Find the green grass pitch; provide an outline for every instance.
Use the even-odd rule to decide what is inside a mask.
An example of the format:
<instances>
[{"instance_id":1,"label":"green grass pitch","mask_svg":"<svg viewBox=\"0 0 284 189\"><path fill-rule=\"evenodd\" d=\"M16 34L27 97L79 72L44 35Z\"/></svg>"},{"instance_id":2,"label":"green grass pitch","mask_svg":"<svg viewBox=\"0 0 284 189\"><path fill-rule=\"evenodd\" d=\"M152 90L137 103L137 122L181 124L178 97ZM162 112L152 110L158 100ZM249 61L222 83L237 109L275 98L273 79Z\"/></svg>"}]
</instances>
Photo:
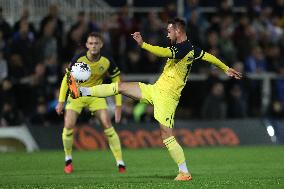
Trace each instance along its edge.
<instances>
[{"instance_id":1,"label":"green grass pitch","mask_svg":"<svg viewBox=\"0 0 284 189\"><path fill-rule=\"evenodd\" d=\"M106 150L88 151L75 151L73 155L74 169L74 173L66 176L63 172L64 156L62 151L46 151L31 153L17 152L0 154L0 188L107 188L114 189L119 188L124 189L131 188L136 189L143 188L147 189L156 188L162 189L167 188L229 188L262 189L284 188L284 146L251 146L247 147L215 148L204 148L184 149L188 166L191 171L193 176L193 180L188 182L178 182L173 180L177 172L177 167L171 159L166 149L152 149L124 150L124 158L127 164L127 174L119 174L110 151Z\"/></svg>"}]
</instances>

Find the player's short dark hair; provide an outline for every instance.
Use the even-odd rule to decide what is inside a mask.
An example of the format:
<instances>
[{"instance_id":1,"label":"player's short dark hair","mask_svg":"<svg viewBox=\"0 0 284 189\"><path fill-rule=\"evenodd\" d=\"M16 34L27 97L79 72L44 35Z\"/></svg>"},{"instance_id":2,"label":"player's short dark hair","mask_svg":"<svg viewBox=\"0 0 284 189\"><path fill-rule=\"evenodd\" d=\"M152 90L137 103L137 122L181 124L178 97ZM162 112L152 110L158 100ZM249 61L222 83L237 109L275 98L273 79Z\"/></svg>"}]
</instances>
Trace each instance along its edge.
<instances>
[{"instance_id":1,"label":"player's short dark hair","mask_svg":"<svg viewBox=\"0 0 284 189\"><path fill-rule=\"evenodd\" d=\"M177 17L168 21L168 24L172 24L174 27L178 27L182 30L185 31L186 29L186 22L182 19Z\"/></svg>"},{"instance_id":2,"label":"player's short dark hair","mask_svg":"<svg viewBox=\"0 0 284 189\"><path fill-rule=\"evenodd\" d=\"M88 34L86 39L90 38L88 37L92 37L99 38L103 43L103 39L101 34L97 32L92 32Z\"/></svg>"}]
</instances>

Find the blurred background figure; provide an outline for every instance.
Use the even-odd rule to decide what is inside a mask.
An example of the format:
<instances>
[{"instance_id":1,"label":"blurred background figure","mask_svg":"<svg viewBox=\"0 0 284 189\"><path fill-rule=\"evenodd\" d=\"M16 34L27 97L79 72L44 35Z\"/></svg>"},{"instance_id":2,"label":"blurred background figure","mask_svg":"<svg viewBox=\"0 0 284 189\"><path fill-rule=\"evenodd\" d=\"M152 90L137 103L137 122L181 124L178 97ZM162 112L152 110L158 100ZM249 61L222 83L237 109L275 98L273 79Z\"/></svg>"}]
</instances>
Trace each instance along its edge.
<instances>
[{"instance_id":1,"label":"blurred background figure","mask_svg":"<svg viewBox=\"0 0 284 189\"><path fill-rule=\"evenodd\" d=\"M225 100L224 93L224 87L222 83L216 82L218 83L214 83L212 87L210 92L207 97L206 97L202 106L202 118L205 119L213 120L214 119L225 119L227 115L227 104Z\"/></svg>"}]
</instances>

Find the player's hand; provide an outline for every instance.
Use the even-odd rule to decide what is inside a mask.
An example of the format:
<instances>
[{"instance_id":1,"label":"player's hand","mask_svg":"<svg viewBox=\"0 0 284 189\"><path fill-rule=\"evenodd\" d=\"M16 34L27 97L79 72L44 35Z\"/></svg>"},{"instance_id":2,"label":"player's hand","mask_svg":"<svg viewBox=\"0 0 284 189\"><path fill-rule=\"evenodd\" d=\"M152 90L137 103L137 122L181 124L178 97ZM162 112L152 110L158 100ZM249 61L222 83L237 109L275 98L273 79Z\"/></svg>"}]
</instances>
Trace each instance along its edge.
<instances>
[{"instance_id":1,"label":"player's hand","mask_svg":"<svg viewBox=\"0 0 284 189\"><path fill-rule=\"evenodd\" d=\"M116 106L115 111L115 123L119 123L121 119L121 114L122 110L121 106Z\"/></svg>"},{"instance_id":2,"label":"player's hand","mask_svg":"<svg viewBox=\"0 0 284 189\"><path fill-rule=\"evenodd\" d=\"M58 115L59 115L63 114L64 102L58 102L56 108L55 109Z\"/></svg>"},{"instance_id":3,"label":"player's hand","mask_svg":"<svg viewBox=\"0 0 284 189\"><path fill-rule=\"evenodd\" d=\"M132 34L131 34L133 38L138 44L138 45L142 46L143 42L142 36L141 36L140 32L136 32Z\"/></svg>"},{"instance_id":4,"label":"player's hand","mask_svg":"<svg viewBox=\"0 0 284 189\"><path fill-rule=\"evenodd\" d=\"M234 77L236 79L241 79L242 78L242 74L234 69L233 68L229 68L226 73L229 77Z\"/></svg>"}]
</instances>

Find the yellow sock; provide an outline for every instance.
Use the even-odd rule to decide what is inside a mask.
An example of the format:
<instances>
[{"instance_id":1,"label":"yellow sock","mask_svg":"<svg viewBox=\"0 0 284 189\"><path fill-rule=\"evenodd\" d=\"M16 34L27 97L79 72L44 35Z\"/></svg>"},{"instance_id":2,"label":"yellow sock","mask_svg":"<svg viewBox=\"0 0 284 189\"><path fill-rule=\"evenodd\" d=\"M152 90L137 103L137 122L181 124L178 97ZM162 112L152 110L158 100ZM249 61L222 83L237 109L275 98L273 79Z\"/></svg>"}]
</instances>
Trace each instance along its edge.
<instances>
[{"instance_id":1,"label":"yellow sock","mask_svg":"<svg viewBox=\"0 0 284 189\"><path fill-rule=\"evenodd\" d=\"M62 137L63 145L65 153L65 156L67 156L71 157L72 153L73 139L73 129L68 129L64 128L63 130Z\"/></svg>"},{"instance_id":2,"label":"yellow sock","mask_svg":"<svg viewBox=\"0 0 284 189\"><path fill-rule=\"evenodd\" d=\"M116 132L112 126L111 128L105 129L104 132L107 137L107 140L108 138L110 148L117 162L118 161L122 161L122 156L120 140Z\"/></svg>"},{"instance_id":3,"label":"yellow sock","mask_svg":"<svg viewBox=\"0 0 284 189\"><path fill-rule=\"evenodd\" d=\"M179 165L180 165L180 164L185 162L185 158L183 150L176 140L174 136L172 136L164 140L163 141L163 142L167 148L171 156L175 162Z\"/></svg>"},{"instance_id":4,"label":"yellow sock","mask_svg":"<svg viewBox=\"0 0 284 189\"><path fill-rule=\"evenodd\" d=\"M91 96L101 97L105 97L112 96L118 94L118 83L112 83L110 84L105 84L97 85L93 87L91 87Z\"/></svg>"}]
</instances>

